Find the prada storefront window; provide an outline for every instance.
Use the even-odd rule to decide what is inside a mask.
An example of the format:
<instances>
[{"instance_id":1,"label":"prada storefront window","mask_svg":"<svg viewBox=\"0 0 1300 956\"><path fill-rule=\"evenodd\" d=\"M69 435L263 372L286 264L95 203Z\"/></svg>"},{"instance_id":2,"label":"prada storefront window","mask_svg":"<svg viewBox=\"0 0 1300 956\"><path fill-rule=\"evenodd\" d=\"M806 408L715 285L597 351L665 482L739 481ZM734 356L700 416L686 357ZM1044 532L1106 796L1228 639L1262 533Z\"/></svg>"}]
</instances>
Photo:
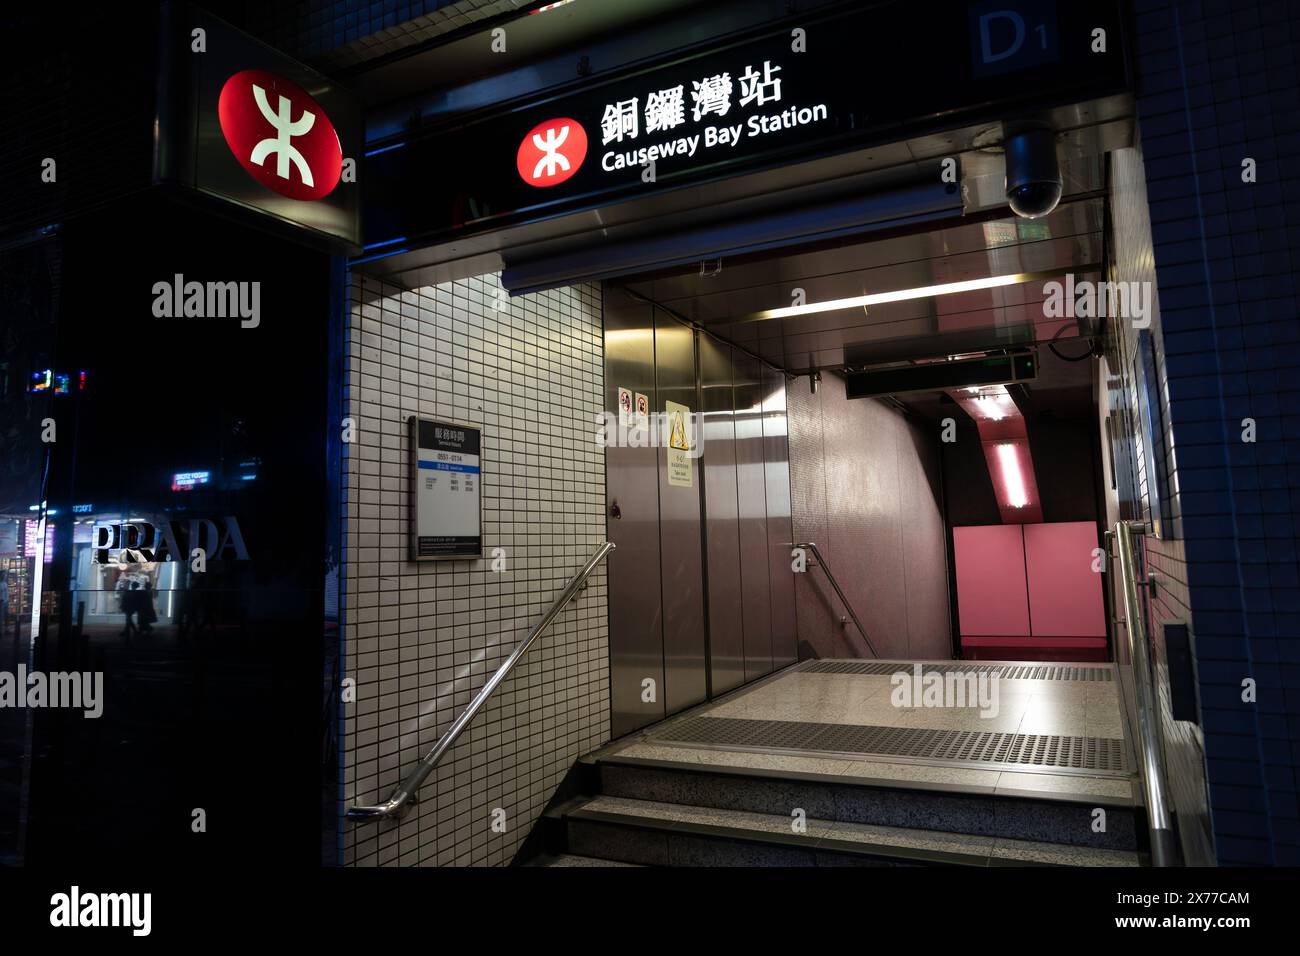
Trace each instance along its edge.
<instances>
[{"instance_id":1,"label":"prada storefront window","mask_svg":"<svg viewBox=\"0 0 1300 956\"><path fill-rule=\"evenodd\" d=\"M0 492L0 569L4 569L0 671L78 676L82 706L53 706L28 694L23 706L0 708L0 850L16 861L98 858L110 853L193 862L236 858L258 845L289 840L305 862L321 859L321 808L338 793L322 775L332 737L325 697L324 647L338 636L323 610L338 552L326 553L331 506L326 420L333 364L342 360L331 348L331 261L328 254L152 195L70 223L45 244L59 260L64 286L40 318L49 343L18 359L2 399L22 443L8 460ZM153 307L156 286L189 281L258 284L258 320L160 315ZM272 786L283 780L302 798L303 820L256 819L242 810L249 796ZM154 238L119 244L114 237L124 217L151 217Z\"/></svg>"}]
</instances>

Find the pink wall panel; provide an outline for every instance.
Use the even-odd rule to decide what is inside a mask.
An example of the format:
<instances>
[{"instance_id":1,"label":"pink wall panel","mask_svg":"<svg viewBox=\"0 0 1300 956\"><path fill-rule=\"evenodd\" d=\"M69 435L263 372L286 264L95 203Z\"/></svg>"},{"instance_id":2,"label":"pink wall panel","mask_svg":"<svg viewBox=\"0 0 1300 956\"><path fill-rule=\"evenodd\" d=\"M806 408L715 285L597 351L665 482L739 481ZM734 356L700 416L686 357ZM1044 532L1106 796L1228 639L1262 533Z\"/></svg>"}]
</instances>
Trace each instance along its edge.
<instances>
[{"instance_id":1,"label":"pink wall panel","mask_svg":"<svg viewBox=\"0 0 1300 956\"><path fill-rule=\"evenodd\" d=\"M1106 628L1100 574L1092 570L1093 549L1098 547L1097 529L1093 521L1024 525L1024 531L1030 614L1033 634L1037 636L1062 637L1106 636Z\"/></svg>"},{"instance_id":2,"label":"pink wall panel","mask_svg":"<svg viewBox=\"0 0 1300 956\"><path fill-rule=\"evenodd\" d=\"M960 629L962 636L1027 636L1031 632L1021 524L987 526L957 527L953 529Z\"/></svg>"}]
</instances>

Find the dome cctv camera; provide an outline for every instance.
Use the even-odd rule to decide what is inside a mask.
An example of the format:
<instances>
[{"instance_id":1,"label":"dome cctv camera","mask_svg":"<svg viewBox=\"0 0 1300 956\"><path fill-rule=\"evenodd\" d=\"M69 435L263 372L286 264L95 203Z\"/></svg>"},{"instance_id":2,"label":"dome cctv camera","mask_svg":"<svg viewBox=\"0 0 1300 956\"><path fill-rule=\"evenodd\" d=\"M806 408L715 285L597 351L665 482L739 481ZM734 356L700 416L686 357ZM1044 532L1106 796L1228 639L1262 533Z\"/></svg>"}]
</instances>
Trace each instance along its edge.
<instances>
[{"instance_id":1,"label":"dome cctv camera","mask_svg":"<svg viewBox=\"0 0 1300 956\"><path fill-rule=\"evenodd\" d=\"M1054 132L1048 127L1044 126L1021 130L1005 140L1005 195L1012 210L1019 216L1032 219L1046 216L1056 207L1061 197L1063 183L1056 157Z\"/></svg>"}]
</instances>

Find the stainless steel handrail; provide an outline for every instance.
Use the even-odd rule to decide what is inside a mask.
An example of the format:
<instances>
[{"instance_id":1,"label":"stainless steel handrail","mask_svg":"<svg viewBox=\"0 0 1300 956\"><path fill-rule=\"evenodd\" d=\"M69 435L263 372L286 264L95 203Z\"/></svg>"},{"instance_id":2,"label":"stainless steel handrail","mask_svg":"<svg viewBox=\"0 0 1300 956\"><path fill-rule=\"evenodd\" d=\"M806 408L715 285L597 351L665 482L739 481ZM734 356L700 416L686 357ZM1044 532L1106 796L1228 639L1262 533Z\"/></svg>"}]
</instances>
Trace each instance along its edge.
<instances>
[{"instance_id":1,"label":"stainless steel handrail","mask_svg":"<svg viewBox=\"0 0 1300 956\"><path fill-rule=\"evenodd\" d=\"M1118 521L1114 535L1117 546L1123 602L1135 691L1142 776L1150 836L1151 861L1153 866L1171 866L1177 861L1177 847L1167 795L1162 752L1160 742L1155 688L1144 615L1139 598L1133 547L1133 533L1130 521Z\"/></svg>"},{"instance_id":2,"label":"stainless steel handrail","mask_svg":"<svg viewBox=\"0 0 1300 956\"><path fill-rule=\"evenodd\" d=\"M856 612L844 593L816 543L809 542L795 544L794 548L810 550L817 559L826 576L857 627L873 656L879 657L879 653L875 649Z\"/></svg>"},{"instance_id":3,"label":"stainless steel handrail","mask_svg":"<svg viewBox=\"0 0 1300 956\"><path fill-rule=\"evenodd\" d=\"M385 803L377 806L355 806L347 809L346 818L358 822L369 822L397 815L409 803L444 755L468 726L487 700L539 636L573 598L595 568L616 546L606 540L570 580L564 590L545 614L480 690L467 708L456 720L430 751L398 785Z\"/></svg>"}]
</instances>

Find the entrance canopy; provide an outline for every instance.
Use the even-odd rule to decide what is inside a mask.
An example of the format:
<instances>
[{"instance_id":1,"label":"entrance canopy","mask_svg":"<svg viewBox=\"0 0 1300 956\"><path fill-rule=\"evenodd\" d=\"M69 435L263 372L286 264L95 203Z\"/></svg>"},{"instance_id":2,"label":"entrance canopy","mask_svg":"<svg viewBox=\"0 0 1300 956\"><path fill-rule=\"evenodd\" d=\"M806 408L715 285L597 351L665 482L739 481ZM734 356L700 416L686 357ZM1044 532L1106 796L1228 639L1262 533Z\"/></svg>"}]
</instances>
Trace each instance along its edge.
<instances>
[{"instance_id":1,"label":"entrance canopy","mask_svg":"<svg viewBox=\"0 0 1300 956\"><path fill-rule=\"evenodd\" d=\"M1117 6L1079 11L1072 6L1010 0L995 11L980 3L938 19L916 4L849 5L676 51L673 55L440 122L418 123L369 143L364 169L366 250L353 267L400 284L417 285L498 270L511 292L533 291L586 279L635 274L701 259L750 254L791 244L830 240L860 232L914 228L1003 206L1001 156L1005 124L1029 118L1052 126L1069 194L1098 188L1089 160L1131 138L1131 102ZM904 36L926 36L930 55L903 77L883 49Z\"/></svg>"}]
</instances>

